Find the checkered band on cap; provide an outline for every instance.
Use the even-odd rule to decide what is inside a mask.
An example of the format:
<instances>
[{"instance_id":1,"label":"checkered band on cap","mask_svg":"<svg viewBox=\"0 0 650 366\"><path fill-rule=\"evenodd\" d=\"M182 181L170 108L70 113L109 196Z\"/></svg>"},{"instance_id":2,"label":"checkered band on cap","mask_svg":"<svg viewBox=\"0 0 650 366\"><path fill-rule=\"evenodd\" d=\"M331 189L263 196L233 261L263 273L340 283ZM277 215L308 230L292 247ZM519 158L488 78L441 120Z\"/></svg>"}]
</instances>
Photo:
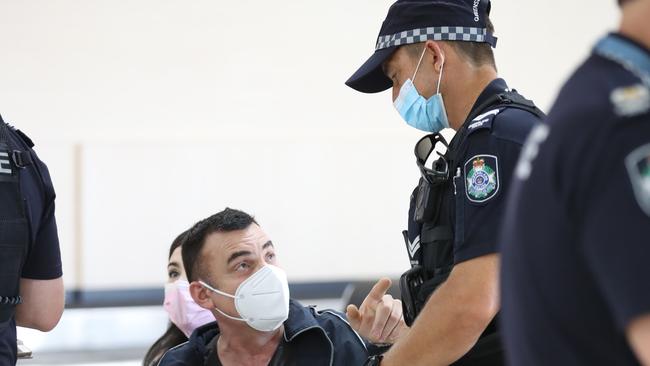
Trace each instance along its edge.
<instances>
[{"instance_id":1,"label":"checkered band on cap","mask_svg":"<svg viewBox=\"0 0 650 366\"><path fill-rule=\"evenodd\" d=\"M487 29L483 28L452 26L446 26L442 27L432 27L422 28L404 31L391 35L379 36L377 42L375 51L395 46L424 42L428 40L440 41L444 40L449 41L460 41L483 42L491 43L491 38L487 34Z\"/></svg>"}]
</instances>

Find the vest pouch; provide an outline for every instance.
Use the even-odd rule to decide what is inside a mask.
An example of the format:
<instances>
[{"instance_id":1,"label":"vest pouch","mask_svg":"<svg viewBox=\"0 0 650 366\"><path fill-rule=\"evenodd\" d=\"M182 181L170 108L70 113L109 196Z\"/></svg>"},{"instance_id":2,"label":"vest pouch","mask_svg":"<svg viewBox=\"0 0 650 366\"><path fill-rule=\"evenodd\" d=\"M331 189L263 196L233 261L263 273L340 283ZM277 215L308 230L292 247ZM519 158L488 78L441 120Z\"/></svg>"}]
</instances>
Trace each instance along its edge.
<instances>
[{"instance_id":1,"label":"vest pouch","mask_svg":"<svg viewBox=\"0 0 650 366\"><path fill-rule=\"evenodd\" d=\"M437 184L430 184L427 180L420 178L416 196L414 219L416 223L421 224L429 222L436 222L439 217L442 200L444 184L443 183Z\"/></svg>"},{"instance_id":2,"label":"vest pouch","mask_svg":"<svg viewBox=\"0 0 650 366\"><path fill-rule=\"evenodd\" d=\"M0 162L3 168L0 172L0 322L4 322L13 316L15 306L20 302L19 293L19 283L21 275L21 271L29 243L29 228L25 213L24 204L20 189L19 172L13 164L8 164L6 145L0 143Z\"/></svg>"},{"instance_id":3,"label":"vest pouch","mask_svg":"<svg viewBox=\"0 0 650 366\"><path fill-rule=\"evenodd\" d=\"M422 224L421 239L422 261L425 271L427 280L421 285L420 292L418 296L419 300L425 302L433 291L446 280L453 267L453 234L450 226L444 225L439 225L435 226L428 223Z\"/></svg>"}]
</instances>

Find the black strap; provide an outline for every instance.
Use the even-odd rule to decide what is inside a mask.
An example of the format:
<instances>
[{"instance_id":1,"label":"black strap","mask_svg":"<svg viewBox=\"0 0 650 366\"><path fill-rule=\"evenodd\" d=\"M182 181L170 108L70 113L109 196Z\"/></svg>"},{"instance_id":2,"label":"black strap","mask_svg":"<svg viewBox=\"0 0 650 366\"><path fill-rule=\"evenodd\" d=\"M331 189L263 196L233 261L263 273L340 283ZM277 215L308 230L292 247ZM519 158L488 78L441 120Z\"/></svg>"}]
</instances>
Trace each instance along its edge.
<instances>
[{"instance_id":1,"label":"black strap","mask_svg":"<svg viewBox=\"0 0 650 366\"><path fill-rule=\"evenodd\" d=\"M35 145L34 143L29 136L27 136L24 132L19 129L15 129L15 131L24 142L26 143L29 148L33 148Z\"/></svg>"},{"instance_id":2,"label":"black strap","mask_svg":"<svg viewBox=\"0 0 650 366\"><path fill-rule=\"evenodd\" d=\"M12 153L12 159L15 165L19 168L23 168L31 164L32 164L32 160L31 155L28 153L30 152L14 150Z\"/></svg>"},{"instance_id":3,"label":"black strap","mask_svg":"<svg viewBox=\"0 0 650 366\"><path fill-rule=\"evenodd\" d=\"M428 243L436 241L440 241L451 240L453 239L453 233L450 226L438 226L428 229L422 229L421 236L421 243Z\"/></svg>"},{"instance_id":4,"label":"black strap","mask_svg":"<svg viewBox=\"0 0 650 366\"><path fill-rule=\"evenodd\" d=\"M0 143L4 143L8 145L8 128L7 124L3 122L0 116Z\"/></svg>"},{"instance_id":5,"label":"black strap","mask_svg":"<svg viewBox=\"0 0 650 366\"><path fill-rule=\"evenodd\" d=\"M16 144L11 144L9 140L9 131L10 129L17 133L21 140L31 149L34 145L31 139L25 134L21 130L14 129L4 122L0 115L0 142L12 147ZM12 150L10 157L14 163L16 167L23 168L32 164L33 160L31 155L29 151L16 150Z\"/></svg>"},{"instance_id":6,"label":"black strap","mask_svg":"<svg viewBox=\"0 0 650 366\"><path fill-rule=\"evenodd\" d=\"M470 114L461 128L455 135L450 144L449 153L450 167L456 168L457 158L460 154L459 148L461 143L465 140L470 122L489 108L495 109L503 107L508 108L514 108L526 111L534 115L540 119L544 119L547 115L537 107L534 102L524 97L514 89L497 94L489 98L483 103L476 108Z\"/></svg>"}]
</instances>

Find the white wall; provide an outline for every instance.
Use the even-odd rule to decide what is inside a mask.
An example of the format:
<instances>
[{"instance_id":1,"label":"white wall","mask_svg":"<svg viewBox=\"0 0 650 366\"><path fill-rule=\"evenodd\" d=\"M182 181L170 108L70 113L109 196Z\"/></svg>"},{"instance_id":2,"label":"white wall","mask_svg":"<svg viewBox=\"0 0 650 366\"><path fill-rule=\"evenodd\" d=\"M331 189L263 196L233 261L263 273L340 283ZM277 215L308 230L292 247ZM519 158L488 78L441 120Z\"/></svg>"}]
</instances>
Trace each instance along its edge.
<instances>
[{"instance_id":1,"label":"white wall","mask_svg":"<svg viewBox=\"0 0 650 366\"><path fill-rule=\"evenodd\" d=\"M391 0L272 1L90 0L0 1L0 113L32 136L50 167L58 192L58 218L68 287L100 288L154 286L163 281L167 247L175 235L193 222L228 205L254 212L280 248L282 261L293 280L322 280L351 277L373 278L383 274L398 275L408 266L400 233L405 226L409 195L418 175L412 156L412 145L421 134L406 127L393 110L388 93L362 96L342 84L373 50L375 38ZM596 38L614 26L618 18L615 1L565 1L494 0L492 17L500 38L496 53L499 70L509 83L543 107L549 107L560 84L586 54ZM79 207L80 220L75 221L75 202ZM83 188L75 201L76 183ZM74 165L75 150L82 162ZM82 179L75 183L75 168Z\"/></svg>"}]
</instances>

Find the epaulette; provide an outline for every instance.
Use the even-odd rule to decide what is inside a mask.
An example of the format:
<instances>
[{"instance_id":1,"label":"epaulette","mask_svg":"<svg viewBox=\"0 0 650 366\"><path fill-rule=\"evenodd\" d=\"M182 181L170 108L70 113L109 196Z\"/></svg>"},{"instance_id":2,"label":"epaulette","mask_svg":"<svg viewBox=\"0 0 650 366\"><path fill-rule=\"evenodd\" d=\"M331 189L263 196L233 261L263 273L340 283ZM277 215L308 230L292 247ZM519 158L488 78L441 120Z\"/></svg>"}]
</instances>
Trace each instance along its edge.
<instances>
[{"instance_id":1,"label":"epaulette","mask_svg":"<svg viewBox=\"0 0 650 366\"><path fill-rule=\"evenodd\" d=\"M476 131L486 129L491 130L492 128L495 117L504 109L502 108L496 108L488 111L476 117L471 121L469 123L467 129L467 135L474 133Z\"/></svg>"}]
</instances>

